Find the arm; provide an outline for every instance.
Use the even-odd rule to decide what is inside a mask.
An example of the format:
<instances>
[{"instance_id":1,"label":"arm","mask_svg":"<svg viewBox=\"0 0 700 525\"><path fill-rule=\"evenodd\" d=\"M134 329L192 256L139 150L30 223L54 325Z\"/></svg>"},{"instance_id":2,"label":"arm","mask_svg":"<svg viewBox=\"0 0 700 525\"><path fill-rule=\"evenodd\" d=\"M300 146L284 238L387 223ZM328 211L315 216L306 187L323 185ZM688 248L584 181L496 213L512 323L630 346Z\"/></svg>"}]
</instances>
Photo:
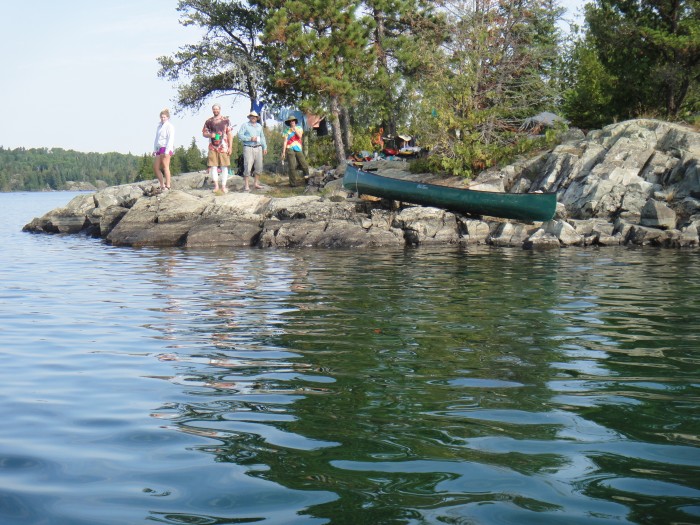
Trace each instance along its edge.
<instances>
[{"instance_id":1,"label":"arm","mask_svg":"<svg viewBox=\"0 0 700 525\"><path fill-rule=\"evenodd\" d=\"M287 141L288 143L290 129L289 128L285 128L285 130L282 134L283 138L282 149L282 157L281 155L282 160L284 160L286 155L287 145Z\"/></svg>"},{"instance_id":2,"label":"arm","mask_svg":"<svg viewBox=\"0 0 700 525\"><path fill-rule=\"evenodd\" d=\"M166 150L166 154L170 155L174 154L175 133L175 129L173 123L169 123L166 136L167 136Z\"/></svg>"},{"instance_id":3,"label":"arm","mask_svg":"<svg viewBox=\"0 0 700 525\"><path fill-rule=\"evenodd\" d=\"M156 155L159 148L159 137L160 135L161 127L159 126L156 131L156 135L155 136L153 154Z\"/></svg>"}]
</instances>

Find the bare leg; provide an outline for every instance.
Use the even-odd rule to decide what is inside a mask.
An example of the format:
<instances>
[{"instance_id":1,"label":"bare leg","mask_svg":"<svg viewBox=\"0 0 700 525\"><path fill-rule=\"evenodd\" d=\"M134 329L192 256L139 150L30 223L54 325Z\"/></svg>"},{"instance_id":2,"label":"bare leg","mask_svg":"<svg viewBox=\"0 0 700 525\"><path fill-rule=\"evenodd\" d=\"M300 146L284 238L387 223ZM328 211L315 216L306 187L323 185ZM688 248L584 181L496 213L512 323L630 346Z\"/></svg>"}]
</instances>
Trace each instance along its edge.
<instances>
[{"instance_id":1,"label":"bare leg","mask_svg":"<svg viewBox=\"0 0 700 525\"><path fill-rule=\"evenodd\" d=\"M154 173L158 179L160 188L162 189L164 188L163 177L161 171L161 165L160 156L156 155L154 159L153 166Z\"/></svg>"},{"instance_id":2,"label":"bare leg","mask_svg":"<svg viewBox=\"0 0 700 525\"><path fill-rule=\"evenodd\" d=\"M171 158L168 154L164 154L162 157L163 170L165 175L165 187L170 190L171 184L170 162Z\"/></svg>"}]
</instances>

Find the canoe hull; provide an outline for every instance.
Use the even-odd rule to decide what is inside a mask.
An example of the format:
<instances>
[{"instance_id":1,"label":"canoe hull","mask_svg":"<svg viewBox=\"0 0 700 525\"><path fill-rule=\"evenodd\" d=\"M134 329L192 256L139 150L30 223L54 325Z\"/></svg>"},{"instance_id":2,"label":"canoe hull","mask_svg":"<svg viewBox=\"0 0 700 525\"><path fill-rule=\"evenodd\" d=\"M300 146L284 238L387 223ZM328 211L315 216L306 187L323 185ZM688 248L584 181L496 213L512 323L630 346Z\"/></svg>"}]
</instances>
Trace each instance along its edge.
<instances>
[{"instance_id":1,"label":"canoe hull","mask_svg":"<svg viewBox=\"0 0 700 525\"><path fill-rule=\"evenodd\" d=\"M417 182L385 177L348 165L344 174L343 184L346 189L357 193L428 206L438 207L465 214L490 216L528 221L547 221L552 219L556 211L557 193L508 193L477 191Z\"/></svg>"}]
</instances>

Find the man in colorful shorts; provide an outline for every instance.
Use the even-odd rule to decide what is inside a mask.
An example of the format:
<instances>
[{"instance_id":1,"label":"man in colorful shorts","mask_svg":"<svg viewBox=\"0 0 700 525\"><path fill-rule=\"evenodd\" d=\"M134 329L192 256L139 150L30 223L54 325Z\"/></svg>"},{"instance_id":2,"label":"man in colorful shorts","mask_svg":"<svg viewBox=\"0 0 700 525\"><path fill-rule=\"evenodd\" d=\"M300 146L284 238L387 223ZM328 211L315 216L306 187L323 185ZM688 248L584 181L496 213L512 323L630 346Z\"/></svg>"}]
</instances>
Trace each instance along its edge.
<instances>
[{"instance_id":1,"label":"man in colorful shorts","mask_svg":"<svg viewBox=\"0 0 700 525\"><path fill-rule=\"evenodd\" d=\"M208 164L210 175L214 183L214 191L220 191L227 192L227 180L228 178L233 137L232 130L228 117L221 116L221 108L217 103L212 106L213 117L209 118L205 123L202 132L203 136L210 139L208 150ZM219 188L219 169L221 173L221 188Z\"/></svg>"}]
</instances>

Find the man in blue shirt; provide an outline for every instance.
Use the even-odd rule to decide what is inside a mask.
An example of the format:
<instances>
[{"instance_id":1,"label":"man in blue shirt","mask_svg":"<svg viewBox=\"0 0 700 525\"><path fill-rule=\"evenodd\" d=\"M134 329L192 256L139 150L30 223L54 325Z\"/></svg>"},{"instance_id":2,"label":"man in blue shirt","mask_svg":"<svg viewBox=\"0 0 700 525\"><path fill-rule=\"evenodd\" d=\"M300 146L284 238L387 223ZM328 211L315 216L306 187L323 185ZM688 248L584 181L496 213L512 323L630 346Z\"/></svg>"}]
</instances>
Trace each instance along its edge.
<instances>
[{"instance_id":1,"label":"man in blue shirt","mask_svg":"<svg viewBox=\"0 0 700 525\"><path fill-rule=\"evenodd\" d=\"M258 122L259 116L256 111L251 111L248 115L248 122L244 123L239 130L238 137L243 145L244 169L244 191L250 191L248 178L251 174L251 170L254 170L254 189L263 189L259 184L259 175L262 171L263 167L263 155L267 155L267 146L263 126Z\"/></svg>"}]
</instances>

